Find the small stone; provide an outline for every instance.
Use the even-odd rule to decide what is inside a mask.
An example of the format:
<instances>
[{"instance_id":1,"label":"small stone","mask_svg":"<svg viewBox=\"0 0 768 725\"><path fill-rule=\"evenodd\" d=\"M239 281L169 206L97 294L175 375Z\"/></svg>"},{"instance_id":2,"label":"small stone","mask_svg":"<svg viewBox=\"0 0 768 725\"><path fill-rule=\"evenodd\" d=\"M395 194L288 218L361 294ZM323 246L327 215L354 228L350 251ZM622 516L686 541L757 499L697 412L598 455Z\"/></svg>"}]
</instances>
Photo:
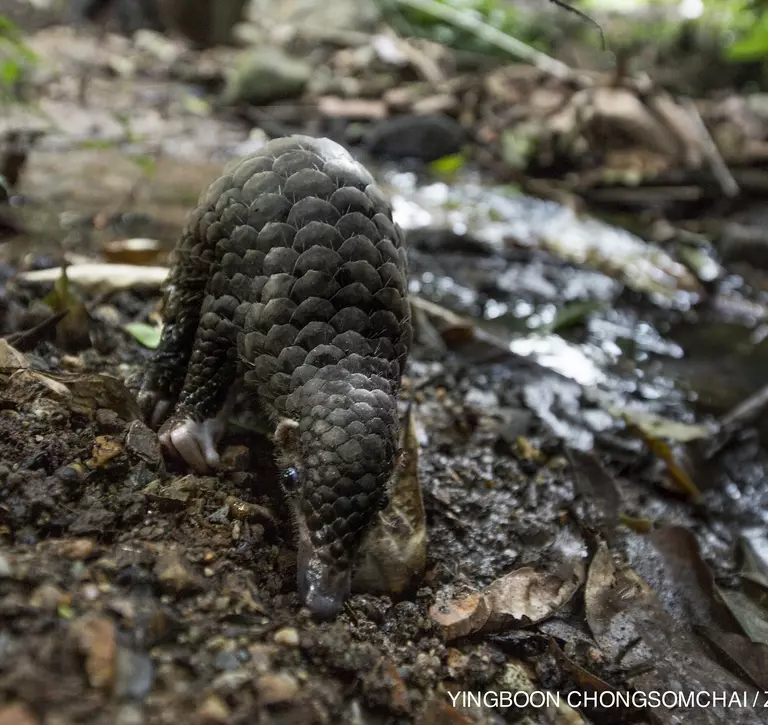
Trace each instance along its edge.
<instances>
[{"instance_id":1,"label":"small stone","mask_svg":"<svg viewBox=\"0 0 768 725\"><path fill-rule=\"evenodd\" d=\"M96 549L96 544L92 539L84 538L75 539L60 541L53 544L54 551L59 555L72 560L81 561L86 559L92 555Z\"/></svg>"},{"instance_id":2,"label":"small stone","mask_svg":"<svg viewBox=\"0 0 768 725\"><path fill-rule=\"evenodd\" d=\"M240 663L234 652L230 651L225 651L217 654L214 660L214 667L220 671L232 671L236 670L240 667Z\"/></svg>"},{"instance_id":3,"label":"small stone","mask_svg":"<svg viewBox=\"0 0 768 725\"><path fill-rule=\"evenodd\" d=\"M278 673L259 677L256 682L256 690L259 695L261 703L266 705L286 702L294 698L299 693L299 685L296 679L288 673Z\"/></svg>"},{"instance_id":4,"label":"small stone","mask_svg":"<svg viewBox=\"0 0 768 725\"><path fill-rule=\"evenodd\" d=\"M436 602L429 610L430 617L442 628L445 640L450 641L462 637L479 630L489 618L490 610L485 597L479 593L473 593L458 599L448 601Z\"/></svg>"},{"instance_id":5,"label":"small stone","mask_svg":"<svg viewBox=\"0 0 768 725\"><path fill-rule=\"evenodd\" d=\"M126 704L119 709L116 718L116 725L143 725L145 718L143 712L139 706L132 704Z\"/></svg>"},{"instance_id":6,"label":"small stone","mask_svg":"<svg viewBox=\"0 0 768 725\"><path fill-rule=\"evenodd\" d=\"M299 644L299 634L297 629L292 627L283 627L274 634L274 639L275 643L285 646L292 647L297 647Z\"/></svg>"},{"instance_id":7,"label":"small stone","mask_svg":"<svg viewBox=\"0 0 768 725\"><path fill-rule=\"evenodd\" d=\"M64 591L54 585L49 583L45 583L36 588L31 594L29 602L32 607L52 612L57 610L60 604L66 600L67 596Z\"/></svg>"},{"instance_id":8,"label":"small stone","mask_svg":"<svg viewBox=\"0 0 768 725\"><path fill-rule=\"evenodd\" d=\"M229 505L225 504L225 505L218 509L210 515L208 517L208 521L212 523L221 524L226 524L229 519L229 514L230 510Z\"/></svg>"},{"instance_id":9,"label":"small stone","mask_svg":"<svg viewBox=\"0 0 768 725\"><path fill-rule=\"evenodd\" d=\"M262 643L254 643L248 647L248 652L253 670L260 675L265 675L270 671L274 649L271 645L267 645Z\"/></svg>"},{"instance_id":10,"label":"small stone","mask_svg":"<svg viewBox=\"0 0 768 725\"><path fill-rule=\"evenodd\" d=\"M156 492L146 491L148 499L153 503L157 505L160 510L165 512L180 511L186 508L189 502L190 496L190 492L168 486L156 488ZM153 484L155 482L151 482L147 488Z\"/></svg>"},{"instance_id":11,"label":"small stone","mask_svg":"<svg viewBox=\"0 0 768 725\"><path fill-rule=\"evenodd\" d=\"M93 688L109 690L113 687L115 676L115 663L117 643L117 638L115 626L110 619L96 615L86 615L73 623L70 631L76 642L80 651L85 657L85 668L89 683Z\"/></svg>"},{"instance_id":12,"label":"small stone","mask_svg":"<svg viewBox=\"0 0 768 725\"><path fill-rule=\"evenodd\" d=\"M155 572L163 588L168 592L178 594L199 590L201 586L198 580L185 564L181 555L176 549L170 549L159 557L155 568Z\"/></svg>"},{"instance_id":13,"label":"small stone","mask_svg":"<svg viewBox=\"0 0 768 725\"><path fill-rule=\"evenodd\" d=\"M96 410L94 417L98 428L103 432L114 433L118 432L122 426L118 414L112 410L100 408Z\"/></svg>"},{"instance_id":14,"label":"small stone","mask_svg":"<svg viewBox=\"0 0 768 725\"><path fill-rule=\"evenodd\" d=\"M27 706L21 703L17 703L0 708L0 725L38 725L39 722Z\"/></svg>"},{"instance_id":15,"label":"small stone","mask_svg":"<svg viewBox=\"0 0 768 725\"><path fill-rule=\"evenodd\" d=\"M142 700L150 693L154 679L154 670L152 661L147 653L136 651L123 647L119 647L117 652L115 670L116 668L115 685L114 689L116 697Z\"/></svg>"},{"instance_id":16,"label":"small stone","mask_svg":"<svg viewBox=\"0 0 768 725\"><path fill-rule=\"evenodd\" d=\"M233 519L240 520L253 520L274 523L274 517L271 511L265 507L238 499L232 496L228 496L225 502L230 507L230 515Z\"/></svg>"},{"instance_id":17,"label":"small stone","mask_svg":"<svg viewBox=\"0 0 768 725\"><path fill-rule=\"evenodd\" d=\"M242 668L234 671L226 671L214 678L211 684L212 689L223 694L230 694L235 692L241 688L252 679L252 674Z\"/></svg>"},{"instance_id":18,"label":"small stone","mask_svg":"<svg viewBox=\"0 0 768 725\"><path fill-rule=\"evenodd\" d=\"M0 579L8 578L12 576L12 570L11 565L9 561L5 555L0 554Z\"/></svg>"},{"instance_id":19,"label":"small stone","mask_svg":"<svg viewBox=\"0 0 768 725\"><path fill-rule=\"evenodd\" d=\"M200 725L215 725L224 724L229 721L230 711L228 707L222 699L215 694L211 694L205 699L198 712L199 721Z\"/></svg>"},{"instance_id":20,"label":"small stone","mask_svg":"<svg viewBox=\"0 0 768 725\"><path fill-rule=\"evenodd\" d=\"M156 467L160 465L162 461L162 454L157 435L147 426L142 421L134 420L128 427L125 443L126 450L143 460L151 466Z\"/></svg>"},{"instance_id":21,"label":"small stone","mask_svg":"<svg viewBox=\"0 0 768 725\"><path fill-rule=\"evenodd\" d=\"M260 48L243 54L230 75L224 94L224 101L228 104L247 103L253 105L263 105L273 101L296 97L302 93L312 73L312 66L305 61L291 57L274 48L264 49Z\"/></svg>"}]
</instances>

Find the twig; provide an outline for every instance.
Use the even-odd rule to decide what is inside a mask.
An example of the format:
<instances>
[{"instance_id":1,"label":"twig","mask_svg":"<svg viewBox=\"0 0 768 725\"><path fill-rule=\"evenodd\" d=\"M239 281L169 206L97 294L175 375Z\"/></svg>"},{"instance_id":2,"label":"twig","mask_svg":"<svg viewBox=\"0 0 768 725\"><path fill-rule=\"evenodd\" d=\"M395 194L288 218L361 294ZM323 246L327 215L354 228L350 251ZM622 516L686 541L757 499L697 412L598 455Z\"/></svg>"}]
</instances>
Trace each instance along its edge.
<instances>
[{"instance_id":1,"label":"twig","mask_svg":"<svg viewBox=\"0 0 768 725\"><path fill-rule=\"evenodd\" d=\"M540 70L562 80L575 80L583 87L592 86L595 82L589 77L582 74L576 74L569 66L490 26L473 15L459 11L448 5L441 4L435 0L396 0L397 3L419 10L474 34L482 40L533 65Z\"/></svg>"},{"instance_id":2,"label":"twig","mask_svg":"<svg viewBox=\"0 0 768 725\"><path fill-rule=\"evenodd\" d=\"M740 194L740 187L731 173L695 104L690 98L681 98L680 102L682 106L688 113L698 133L703 151L709 163L710 167L724 194L729 197L734 197Z\"/></svg>"},{"instance_id":3,"label":"twig","mask_svg":"<svg viewBox=\"0 0 768 725\"><path fill-rule=\"evenodd\" d=\"M701 443L701 454L704 460L710 460L728 445L737 433L746 428L762 415L768 406L768 385L757 391L744 400L720 418L718 430L708 441Z\"/></svg>"},{"instance_id":4,"label":"twig","mask_svg":"<svg viewBox=\"0 0 768 725\"><path fill-rule=\"evenodd\" d=\"M578 9L569 5L562 0L550 0L553 4L574 14L591 24L597 29L600 35L602 50L606 51L606 45L605 36L602 28L595 20L585 13Z\"/></svg>"}]
</instances>

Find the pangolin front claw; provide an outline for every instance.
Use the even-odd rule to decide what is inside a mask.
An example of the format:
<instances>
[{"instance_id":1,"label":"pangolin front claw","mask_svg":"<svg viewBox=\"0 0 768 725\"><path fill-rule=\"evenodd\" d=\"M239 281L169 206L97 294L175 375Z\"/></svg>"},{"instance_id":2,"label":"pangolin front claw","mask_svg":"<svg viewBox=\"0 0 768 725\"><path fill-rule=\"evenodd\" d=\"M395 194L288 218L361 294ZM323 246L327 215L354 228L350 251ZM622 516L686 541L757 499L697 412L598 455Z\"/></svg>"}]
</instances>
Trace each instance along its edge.
<instances>
[{"instance_id":1,"label":"pangolin front claw","mask_svg":"<svg viewBox=\"0 0 768 725\"><path fill-rule=\"evenodd\" d=\"M217 444L223 432L224 426L223 422L217 418L209 419L199 422L187 417L183 418L173 417L160 429L159 436L161 444L169 453L183 459L192 469L201 474L208 473L219 468L220 458L217 449Z\"/></svg>"}]
</instances>

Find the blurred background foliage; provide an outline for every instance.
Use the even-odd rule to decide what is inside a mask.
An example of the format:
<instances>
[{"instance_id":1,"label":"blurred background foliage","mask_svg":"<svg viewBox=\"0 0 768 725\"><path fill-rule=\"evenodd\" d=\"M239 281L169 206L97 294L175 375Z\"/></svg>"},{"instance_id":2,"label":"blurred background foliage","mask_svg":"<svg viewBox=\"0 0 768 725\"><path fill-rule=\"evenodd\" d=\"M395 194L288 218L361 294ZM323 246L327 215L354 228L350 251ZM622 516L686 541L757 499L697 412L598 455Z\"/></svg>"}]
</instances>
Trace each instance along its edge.
<instances>
[{"instance_id":1,"label":"blurred background foliage","mask_svg":"<svg viewBox=\"0 0 768 725\"><path fill-rule=\"evenodd\" d=\"M598 20L608 30L613 26L617 32L610 33L610 45L619 48L649 41L663 45L688 44L692 35L699 35L699 41L715 45L720 49L723 59L733 61L761 61L768 57L768 0L575 0L569 4ZM584 42L595 42L600 39L594 27L574 14L567 13L549 0L435 0L461 13L469 13L491 26L543 51L552 52L563 35L581 34ZM427 38L461 50L472 50L493 54L499 51L484 43L473 34L463 30L401 0L377 0L384 15L396 28L408 34Z\"/></svg>"}]
</instances>

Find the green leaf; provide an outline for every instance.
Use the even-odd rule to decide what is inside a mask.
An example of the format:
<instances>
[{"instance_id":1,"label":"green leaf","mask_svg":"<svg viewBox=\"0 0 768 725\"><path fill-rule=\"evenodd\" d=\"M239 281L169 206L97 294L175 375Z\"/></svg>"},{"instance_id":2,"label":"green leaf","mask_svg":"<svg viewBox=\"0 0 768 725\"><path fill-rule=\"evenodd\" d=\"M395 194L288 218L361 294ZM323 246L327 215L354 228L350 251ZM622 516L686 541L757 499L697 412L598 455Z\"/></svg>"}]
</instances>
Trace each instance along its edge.
<instances>
[{"instance_id":1,"label":"green leaf","mask_svg":"<svg viewBox=\"0 0 768 725\"><path fill-rule=\"evenodd\" d=\"M159 345L162 333L162 327L149 325L145 323L128 323L123 328L136 339L142 345L150 349L156 349Z\"/></svg>"},{"instance_id":2,"label":"green leaf","mask_svg":"<svg viewBox=\"0 0 768 725\"><path fill-rule=\"evenodd\" d=\"M452 175L458 172L464 165L466 160L463 154L459 153L443 157L430 163L430 168L434 173L444 175Z\"/></svg>"},{"instance_id":3,"label":"green leaf","mask_svg":"<svg viewBox=\"0 0 768 725\"><path fill-rule=\"evenodd\" d=\"M753 26L746 36L727 48L726 55L730 60L739 61L745 61L758 60L768 56L768 13L764 13Z\"/></svg>"}]
</instances>

